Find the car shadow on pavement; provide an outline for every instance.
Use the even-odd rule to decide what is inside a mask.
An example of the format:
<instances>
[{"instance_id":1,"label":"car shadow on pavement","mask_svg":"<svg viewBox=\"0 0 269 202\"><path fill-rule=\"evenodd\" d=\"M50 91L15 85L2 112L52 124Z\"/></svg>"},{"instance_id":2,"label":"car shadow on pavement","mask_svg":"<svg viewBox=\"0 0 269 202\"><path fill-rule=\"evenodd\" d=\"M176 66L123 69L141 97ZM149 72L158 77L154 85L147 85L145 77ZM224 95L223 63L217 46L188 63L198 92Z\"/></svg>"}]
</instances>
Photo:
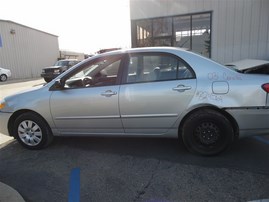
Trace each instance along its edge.
<instances>
[{"instance_id":1,"label":"car shadow on pavement","mask_svg":"<svg viewBox=\"0 0 269 202\"><path fill-rule=\"evenodd\" d=\"M79 155L84 152L94 152L106 154L125 155L142 158L158 159L178 163L196 165L206 167L224 167L231 168L260 173L269 173L268 166L269 168L269 146L258 141L253 138L247 138L239 140L233 144L230 149L216 156L206 157L189 153L185 148L182 142L176 139L152 138L111 138L81 137L77 138L71 137L60 138L58 137L54 139L53 144L47 148L37 151L30 151L22 147L14 140L1 149L1 156L5 156L7 154L16 156L16 152L23 153L27 153L32 154L42 152L42 153L47 152L52 154L55 152L59 152L62 150L69 150Z\"/></svg>"},{"instance_id":2,"label":"car shadow on pavement","mask_svg":"<svg viewBox=\"0 0 269 202\"><path fill-rule=\"evenodd\" d=\"M35 155L35 153L47 153L47 155L53 155L60 152L68 150L74 155L80 156L82 153L93 152L101 154L110 154L122 156L126 155L134 157L156 159L177 163L195 165L206 167L230 168L254 172L261 173L269 173L268 166L269 168L269 146L258 141L252 137L239 140L233 144L230 149L216 156L207 157L193 154L188 152L185 148L182 142L176 139L152 138L111 138L81 137L77 138L71 137L60 138L58 137L54 139L53 144L42 150L33 151L25 149L15 141L12 141L0 150L2 156L10 156L11 158L18 157L17 153L27 153L27 156L31 155Z\"/></svg>"},{"instance_id":3,"label":"car shadow on pavement","mask_svg":"<svg viewBox=\"0 0 269 202\"><path fill-rule=\"evenodd\" d=\"M177 163L215 168L213 167L230 168L260 173L269 173L268 166L269 168L269 146L258 141L252 137L238 140L234 143L230 149L216 156L207 157L193 154L188 152L185 148L182 142L176 139L152 138L83 138L73 138L71 137L67 138L55 138L54 144L50 147L56 150L63 148L70 149L75 152L86 151L93 151L98 153L133 156L133 157L157 159Z\"/></svg>"}]
</instances>

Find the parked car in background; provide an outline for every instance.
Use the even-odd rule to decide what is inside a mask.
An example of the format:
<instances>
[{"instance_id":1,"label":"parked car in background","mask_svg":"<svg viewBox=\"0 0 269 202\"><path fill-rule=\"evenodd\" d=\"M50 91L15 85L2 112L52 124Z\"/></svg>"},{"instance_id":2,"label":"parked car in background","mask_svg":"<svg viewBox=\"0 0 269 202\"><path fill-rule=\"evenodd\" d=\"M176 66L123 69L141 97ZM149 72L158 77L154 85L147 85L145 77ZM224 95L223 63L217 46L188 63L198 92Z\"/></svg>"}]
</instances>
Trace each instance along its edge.
<instances>
[{"instance_id":1,"label":"parked car in background","mask_svg":"<svg viewBox=\"0 0 269 202\"><path fill-rule=\"evenodd\" d=\"M56 62L53 66L44 68L42 70L41 77L43 77L46 82L49 82L71 67L80 62L81 61L79 61L75 59L63 59L65 60L60 60Z\"/></svg>"},{"instance_id":2,"label":"parked car in background","mask_svg":"<svg viewBox=\"0 0 269 202\"><path fill-rule=\"evenodd\" d=\"M254 74L269 74L269 61L263 60L249 59L245 59L243 60L237 61L226 64L226 66L233 68L238 71L243 73Z\"/></svg>"},{"instance_id":3,"label":"parked car in background","mask_svg":"<svg viewBox=\"0 0 269 202\"><path fill-rule=\"evenodd\" d=\"M7 78L11 77L11 71L9 69L1 68L0 66L0 81L3 82L7 80Z\"/></svg>"},{"instance_id":4,"label":"parked car in background","mask_svg":"<svg viewBox=\"0 0 269 202\"><path fill-rule=\"evenodd\" d=\"M209 59L185 50L169 47L153 47L114 51L97 55L87 59L59 76L55 81L26 92L7 97L0 102L0 132L14 137L25 147L31 149L40 149L47 146L52 140L54 136L108 136L157 137L180 138L189 151L204 155L215 155L227 149L236 139L252 135L269 135L269 84L268 75L256 74L244 74L217 63Z\"/></svg>"}]
</instances>

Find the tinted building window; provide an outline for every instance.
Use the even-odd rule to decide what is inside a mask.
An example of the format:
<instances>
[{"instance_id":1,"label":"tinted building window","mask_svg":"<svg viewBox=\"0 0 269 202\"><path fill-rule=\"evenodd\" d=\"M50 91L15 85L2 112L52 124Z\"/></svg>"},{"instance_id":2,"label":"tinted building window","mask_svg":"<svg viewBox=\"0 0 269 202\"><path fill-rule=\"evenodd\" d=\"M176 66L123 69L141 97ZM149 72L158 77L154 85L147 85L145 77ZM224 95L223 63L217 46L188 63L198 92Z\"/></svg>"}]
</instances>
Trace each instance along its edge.
<instances>
[{"instance_id":1,"label":"tinted building window","mask_svg":"<svg viewBox=\"0 0 269 202\"><path fill-rule=\"evenodd\" d=\"M203 55L207 57L211 57L211 11L206 13L200 13L188 15L173 16L167 17L147 19L137 20L132 21L132 42L133 47L163 46L172 46L176 47L185 48L192 51Z\"/></svg>"}]
</instances>

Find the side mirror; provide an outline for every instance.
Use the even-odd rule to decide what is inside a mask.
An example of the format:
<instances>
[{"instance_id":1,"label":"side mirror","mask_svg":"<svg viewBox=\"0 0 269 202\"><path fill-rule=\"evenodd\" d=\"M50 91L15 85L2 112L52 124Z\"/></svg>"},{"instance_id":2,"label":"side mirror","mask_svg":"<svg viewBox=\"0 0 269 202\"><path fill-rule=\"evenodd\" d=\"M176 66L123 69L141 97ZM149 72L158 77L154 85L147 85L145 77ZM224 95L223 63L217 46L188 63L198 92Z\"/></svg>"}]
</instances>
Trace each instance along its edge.
<instances>
[{"instance_id":1,"label":"side mirror","mask_svg":"<svg viewBox=\"0 0 269 202\"><path fill-rule=\"evenodd\" d=\"M63 82L60 78L59 80L56 80L53 86L53 89L56 90L63 89L65 84L64 81Z\"/></svg>"}]
</instances>

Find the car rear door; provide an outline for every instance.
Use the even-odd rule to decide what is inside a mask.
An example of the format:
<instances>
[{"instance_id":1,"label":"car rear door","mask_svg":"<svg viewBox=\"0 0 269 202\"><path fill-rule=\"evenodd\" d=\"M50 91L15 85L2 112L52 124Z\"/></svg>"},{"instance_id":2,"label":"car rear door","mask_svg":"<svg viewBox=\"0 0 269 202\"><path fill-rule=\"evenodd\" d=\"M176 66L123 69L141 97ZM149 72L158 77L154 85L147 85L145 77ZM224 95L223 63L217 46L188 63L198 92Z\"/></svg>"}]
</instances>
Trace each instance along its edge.
<instances>
[{"instance_id":1,"label":"car rear door","mask_svg":"<svg viewBox=\"0 0 269 202\"><path fill-rule=\"evenodd\" d=\"M171 128L182 112L186 109L195 93L196 85L196 79L193 70L181 59L173 55L161 53L140 53L138 54L129 55L129 62L125 63L129 66L125 68L123 80L123 84L120 88L120 95L119 99L121 116L125 132L129 134L162 134Z\"/></svg>"}]
</instances>

